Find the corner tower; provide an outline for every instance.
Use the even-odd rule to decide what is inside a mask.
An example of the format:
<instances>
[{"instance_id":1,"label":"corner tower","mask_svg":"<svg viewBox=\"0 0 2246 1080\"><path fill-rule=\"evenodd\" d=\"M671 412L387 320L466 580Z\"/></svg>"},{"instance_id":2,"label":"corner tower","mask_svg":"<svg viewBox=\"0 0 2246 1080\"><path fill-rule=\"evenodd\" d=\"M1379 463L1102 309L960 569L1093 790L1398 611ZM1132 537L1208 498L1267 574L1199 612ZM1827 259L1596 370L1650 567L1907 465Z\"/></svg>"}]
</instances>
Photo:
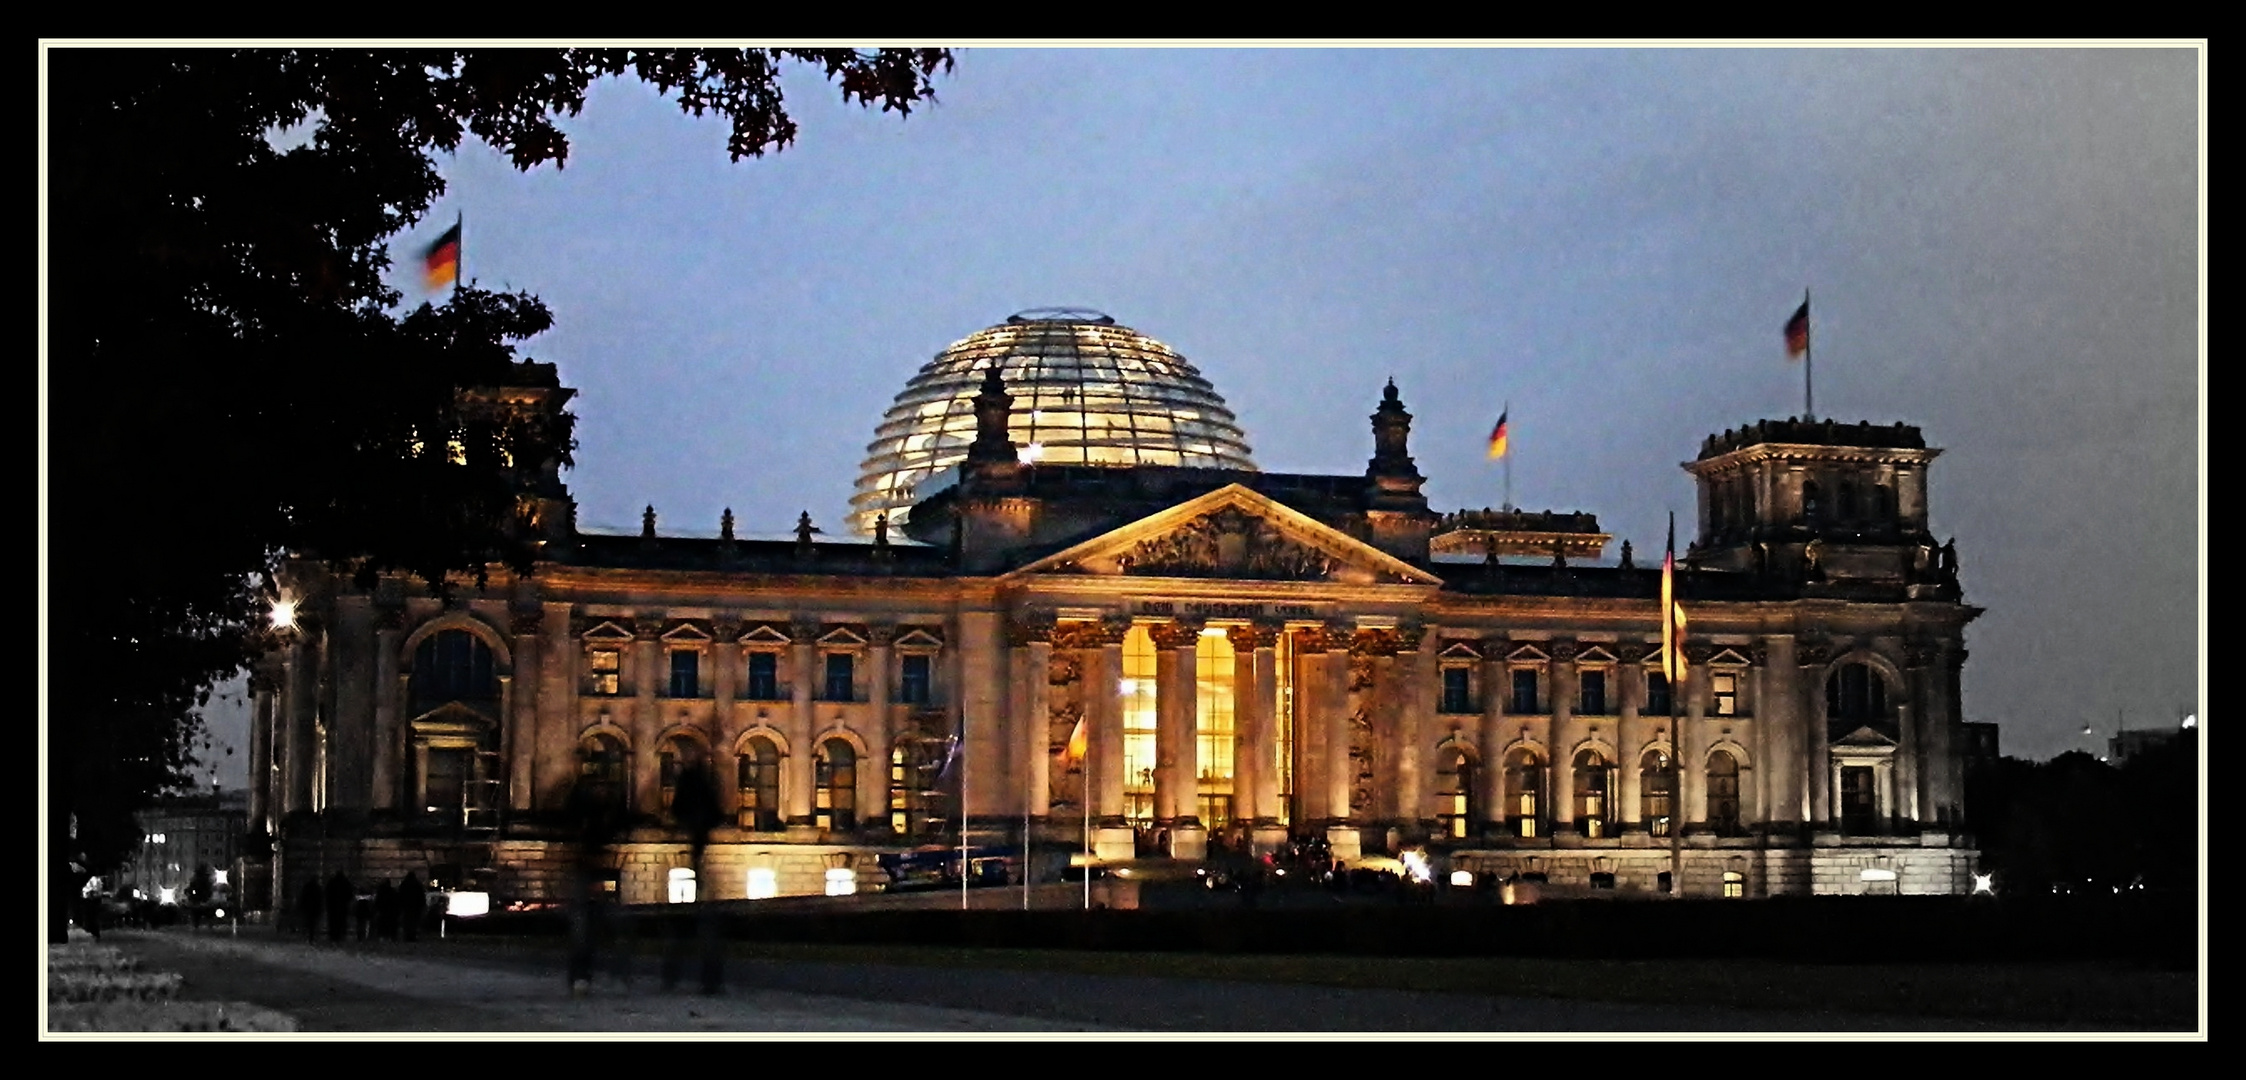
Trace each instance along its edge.
<instances>
[{"instance_id":1,"label":"corner tower","mask_svg":"<svg viewBox=\"0 0 2246 1080\"><path fill-rule=\"evenodd\" d=\"M1927 447L1918 427L1899 423L1889 426L1786 419L1761 421L1706 438L1698 458L1682 466L1696 479L1699 528L1687 559L1708 568L1790 576L1802 581L1875 580L1928 589L1930 596L1955 587L1953 549L1937 546L1928 529L1927 471L1941 450Z\"/></svg>"}]
</instances>

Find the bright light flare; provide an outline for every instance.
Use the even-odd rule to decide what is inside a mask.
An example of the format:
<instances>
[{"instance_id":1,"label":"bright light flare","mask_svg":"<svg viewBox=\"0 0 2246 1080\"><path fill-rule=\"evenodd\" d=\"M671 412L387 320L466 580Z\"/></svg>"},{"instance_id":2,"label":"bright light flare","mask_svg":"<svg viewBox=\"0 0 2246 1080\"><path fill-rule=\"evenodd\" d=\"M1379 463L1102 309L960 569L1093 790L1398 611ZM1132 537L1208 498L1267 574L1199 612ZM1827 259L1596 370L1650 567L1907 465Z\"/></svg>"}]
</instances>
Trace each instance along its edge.
<instances>
[{"instance_id":1,"label":"bright light flare","mask_svg":"<svg viewBox=\"0 0 2246 1080\"><path fill-rule=\"evenodd\" d=\"M278 599L273 602L270 609L269 616L272 626L277 629L286 630L294 628L296 624L296 603L286 599Z\"/></svg>"},{"instance_id":2,"label":"bright light flare","mask_svg":"<svg viewBox=\"0 0 2246 1080\"><path fill-rule=\"evenodd\" d=\"M667 900L672 904L695 903L696 889L695 872L689 868L679 867L670 870L667 877L668 893Z\"/></svg>"},{"instance_id":3,"label":"bright light flare","mask_svg":"<svg viewBox=\"0 0 2246 1080\"><path fill-rule=\"evenodd\" d=\"M1993 895L1993 873L1987 874L1973 873L1973 880L1972 893L1976 895Z\"/></svg>"},{"instance_id":4,"label":"bright light flare","mask_svg":"<svg viewBox=\"0 0 2246 1080\"><path fill-rule=\"evenodd\" d=\"M1461 869L1452 871L1449 877L1449 884L1455 888L1471 888L1474 882L1474 875L1469 871Z\"/></svg>"},{"instance_id":5,"label":"bright light flare","mask_svg":"<svg viewBox=\"0 0 2246 1080\"><path fill-rule=\"evenodd\" d=\"M768 868L751 868L746 871L746 894L748 899L762 899L777 897L777 884L775 870Z\"/></svg>"},{"instance_id":6,"label":"bright light flare","mask_svg":"<svg viewBox=\"0 0 2246 1080\"><path fill-rule=\"evenodd\" d=\"M1414 849L1402 852L1400 859L1413 881L1424 883L1433 881L1433 870L1422 851Z\"/></svg>"},{"instance_id":7,"label":"bright light flare","mask_svg":"<svg viewBox=\"0 0 2246 1080\"><path fill-rule=\"evenodd\" d=\"M446 902L445 913L451 916L465 918L480 917L488 914L490 907L490 897L488 893L477 891L460 891L449 894Z\"/></svg>"}]
</instances>

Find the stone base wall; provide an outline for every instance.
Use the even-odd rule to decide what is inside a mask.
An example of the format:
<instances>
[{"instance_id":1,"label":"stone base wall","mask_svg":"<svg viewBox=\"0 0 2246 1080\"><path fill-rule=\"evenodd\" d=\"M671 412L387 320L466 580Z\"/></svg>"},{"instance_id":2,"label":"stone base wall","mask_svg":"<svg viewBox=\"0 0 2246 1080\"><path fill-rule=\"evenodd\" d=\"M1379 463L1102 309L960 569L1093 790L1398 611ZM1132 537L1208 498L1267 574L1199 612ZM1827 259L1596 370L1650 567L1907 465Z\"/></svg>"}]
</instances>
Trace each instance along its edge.
<instances>
[{"instance_id":1,"label":"stone base wall","mask_svg":"<svg viewBox=\"0 0 2246 1080\"><path fill-rule=\"evenodd\" d=\"M1978 853L1970 848L1898 846L1841 848L1687 849L1682 854L1683 896L1715 898L1724 896L1725 873L1738 873L1744 897L1823 895L1961 895L1970 891ZM1539 873L1545 877L1544 896L1660 896L1659 875L1672 869L1668 851L1645 848L1612 848L1599 850L1569 849L1456 851L1451 855L1451 866L1502 878ZM1593 873L1613 874L1612 888L1593 888ZM1879 871L1893 871L1894 880L1879 880ZM1866 870L1875 871L1875 880L1864 880Z\"/></svg>"},{"instance_id":2,"label":"stone base wall","mask_svg":"<svg viewBox=\"0 0 2246 1080\"><path fill-rule=\"evenodd\" d=\"M308 878L323 880L339 871L363 889L383 880L398 882L411 872L427 883L438 866L457 865L471 881L488 885L495 905L514 901L555 902L566 899L579 856L576 845L532 840L502 840L483 845L420 839L375 837L360 839L299 839L284 842L274 861L277 905L290 906ZM826 894L828 869L853 869L859 892L879 891L886 882L875 857L885 849L819 844L714 844L705 849L703 869L697 880L697 896L706 900L746 899L750 869L770 869L778 896L818 896ZM618 897L626 904L662 903L668 900L671 869L692 867L690 848L682 843L627 843L613 846L597 857L596 866L615 875Z\"/></svg>"}]
</instances>

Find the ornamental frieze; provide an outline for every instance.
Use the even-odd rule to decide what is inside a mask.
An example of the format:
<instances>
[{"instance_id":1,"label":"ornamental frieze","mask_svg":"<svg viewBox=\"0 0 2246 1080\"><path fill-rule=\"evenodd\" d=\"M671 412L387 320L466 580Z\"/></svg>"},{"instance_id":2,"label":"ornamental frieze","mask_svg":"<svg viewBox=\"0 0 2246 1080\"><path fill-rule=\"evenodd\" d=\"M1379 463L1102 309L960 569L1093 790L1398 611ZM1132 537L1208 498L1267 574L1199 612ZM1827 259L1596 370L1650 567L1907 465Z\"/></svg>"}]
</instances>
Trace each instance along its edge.
<instances>
[{"instance_id":1,"label":"ornamental frieze","mask_svg":"<svg viewBox=\"0 0 2246 1080\"><path fill-rule=\"evenodd\" d=\"M1095 649L1108 643L1108 632L1104 624L1097 622L1067 622L1055 624L1047 637L1056 652L1064 650Z\"/></svg>"},{"instance_id":2,"label":"ornamental frieze","mask_svg":"<svg viewBox=\"0 0 2246 1080\"><path fill-rule=\"evenodd\" d=\"M1831 643L1821 640L1803 640L1797 646L1796 653L1797 663L1804 667L1821 666L1829 663L1836 654Z\"/></svg>"},{"instance_id":3,"label":"ornamental frieze","mask_svg":"<svg viewBox=\"0 0 2246 1080\"><path fill-rule=\"evenodd\" d=\"M1275 644L1281 628L1267 624L1237 625L1227 628L1227 637L1235 651L1248 651L1261 648L1270 648Z\"/></svg>"},{"instance_id":4,"label":"ornamental frieze","mask_svg":"<svg viewBox=\"0 0 2246 1080\"><path fill-rule=\"evenodd\" d=\"M1058 654L1056 649L1056 655L1049 661L1047 673L1048 684L1052 686L1066 686L1076 683L1082 676L1082 664L1073 657Z\"/></svg>"},{"instance_id":5,"label":"ornamental frieze","mask_svg":"<svg viewBox=\"0 0 2246 1080\"><path fill-rule=\"evenodd\" d=\"M1399 630L1388 628L1367 628L1357 630L1351 640L1349 648L1353 656L1376 657L1394 655L1404 647Z\"/></svg>"},{"instance_id":6,"label":"ornamental frieze","mask_svg":"<svg viewBox=\"0 0 2246 1080\"><path fill-rule=\"evenodd\" d=\"M1611 650L1620 662L1626 664L1633 664L1641 662L1654 649L1642 643L1617 643Z\"/></svg>"},{"instance_id":7,"label":"ornamental frieze","mask_svg":"<svg viewBox=\"0 0 2246 1080\"><path fill-rule=\"evenodd\" d=\"M1163 535L1142 541L1116 560L1123 573L1133 575L1303 581L1328 581L1338 562L1331 556L1285 535L1268 522L1234 507L1226 507L1191 520Z\"/></svg>"},{"instance_id":8,"label":"ornamental frieze","mask_svg":"<svg viewBox=\"0 0 2246 1080\"><path fill-rule=\"evenodd\" d=\"M1197 645L1200 634L1205 625L1203 620L1188 618L1180 618L1167 623L1148 624L1148 632L1153 643L1157 649L1176 649Z\"/></svg>"}]
</instances>

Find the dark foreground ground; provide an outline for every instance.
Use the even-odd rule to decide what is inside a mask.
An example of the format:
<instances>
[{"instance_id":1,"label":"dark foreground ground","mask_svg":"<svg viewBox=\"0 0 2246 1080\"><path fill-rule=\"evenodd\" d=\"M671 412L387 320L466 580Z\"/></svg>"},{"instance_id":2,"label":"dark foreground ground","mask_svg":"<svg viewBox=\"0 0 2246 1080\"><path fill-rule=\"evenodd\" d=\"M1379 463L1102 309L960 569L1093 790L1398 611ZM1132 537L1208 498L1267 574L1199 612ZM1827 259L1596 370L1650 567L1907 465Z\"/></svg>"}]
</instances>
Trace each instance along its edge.
<instances>
[{"instance_id":1,"label":"dark foreground ground","mask_svg":"<svg viewBox=\"0 0 2246 1080\"><path fill-rule=\"evenodd\" d=\"M1235 1032L1353 1035L1392 1031L1484 1035L1854 1033L2170 1032L2189 1037L2200 1029L2196 974L2109 963L1840 965L1741 961L1253 955L732 941L725 945L725 993L713 996L662 987L660 927L607 947L591 995L573 999L564 982L561 944L556 938L484 936L438 940L310 945L267 929L151 931L106 935L157 969L182 972L184 997L251 1002L293 1014L307 1032L689 1032L1033 1034L1061 1037L1127 1033Z\"/></svg>"}]
</instances>

